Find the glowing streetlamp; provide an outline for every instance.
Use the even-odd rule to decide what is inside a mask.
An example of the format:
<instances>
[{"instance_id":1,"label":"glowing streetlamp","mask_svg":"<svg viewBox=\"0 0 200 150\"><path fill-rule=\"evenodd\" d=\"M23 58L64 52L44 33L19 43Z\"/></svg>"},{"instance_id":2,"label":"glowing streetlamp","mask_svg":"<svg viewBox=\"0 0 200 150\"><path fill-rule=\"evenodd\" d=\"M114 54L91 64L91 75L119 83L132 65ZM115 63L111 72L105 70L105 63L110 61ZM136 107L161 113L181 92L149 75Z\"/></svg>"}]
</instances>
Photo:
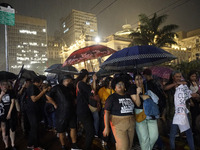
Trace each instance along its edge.
<instances>
[{"instance_id":1,"label":"glowing streetlamp","mask_svg":"<svg viewBox=\"0 0 200 150\"><path fill-rule=\"evenodd\" d=\"M100 42L100 37L96 36L98 37L95 37L95 42L98 43Z\"/></svg>"}]
</instances>

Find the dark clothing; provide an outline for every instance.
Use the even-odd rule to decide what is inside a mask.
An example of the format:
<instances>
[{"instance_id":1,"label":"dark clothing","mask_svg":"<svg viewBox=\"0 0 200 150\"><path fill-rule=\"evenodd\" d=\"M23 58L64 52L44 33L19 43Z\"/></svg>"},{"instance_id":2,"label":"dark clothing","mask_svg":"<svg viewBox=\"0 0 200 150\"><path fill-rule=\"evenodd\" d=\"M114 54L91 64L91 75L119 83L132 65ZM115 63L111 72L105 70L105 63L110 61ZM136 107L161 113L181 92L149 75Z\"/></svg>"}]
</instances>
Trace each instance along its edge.
<instances>
[{"instance_id":1,"label":"dark clothing","mask_svg":"<svg viewBox=\"0 0 200 150\"><path fill-rule=\"evenodd\" d=\"M158 104L160 113L162 113L164 109L166 106L166 99L165 94L162 88L160 87L162 86L153 79L152 79L148 81L147 81L145 85L146 85L146 89L150 90L157 95L159 99Z\"/></svg>"},{"instance_id":2,"label":"dark clothing","mask_svg":"<svg viewBox=\"0 0 200 150\"><path fill-rule=\"evenodd\" d=\"M88 106L89 100L90 94L91 96L91 90L92 90L90 86L91 85L89 85L84 82L81 81L77 83L77 115L79 116L86 115L90 115L91 113L91 112Z\"/></svg>"},{"instance_id":3,"label":"dark clothing","mask_svg":"<svg viewBox=\"0 0 200 150\"><path fill-rule=\"evenodd\" d=\"M83 125L83 126L85 130L85 138L84 149L82 150L91 150L91 147L94 136L94 130L95 132L94 127L93 118L91 114L89 115L81 115L83 116L79 118L79 119Z\"/></svg>"},{"instance_id":4,"label":"dark clothing","mask_svg":"<svg viewBox=\"0 0 200 150\"><path fill-rule=\"evenodd\" d=\"M85 130L85 139L84 150L90 150L91 148L92 143L94 136L94 122L92 114L88 106L89 100L89 98L91 94L91 89L90 85L86 84L85 82L79 81L77 84L77 112L78 120L80 120L83 125L83 126Z\"/></svg>"},{"instance_id":5,"label":"dark clothing","mask_svg":"<svg viewBox=\"0 0 200 150\"><path fill-rule=\"evenodd\" d=\"M128 94L132 95L136 95L137 93L137 86L136 85L132 85L129 87ZM135 106L136 109L143 109L143 100L140 96L140 100L141 104L139 107L136 105Z\"/></svg>"},{"instance_id":6,"label":"dark clothing","mask_svg":"<svg viewBox=\"0 0 200 150\"><path fill-rule=\"evenodd\" d=\"M38 147L39 147L39 121L38 116L37 116L33 113L27 113L27 114L29 121L30 125L30 129L28 141L28 146L33 146L33 144L35 148Z\"/></svg>"},{"instance_id":7,"label":"dark clothing","mask_svg":"<svg viewBox=\"0 0 200 150\"><path fill-rule=\"evenodd\" d=\"M60 133L66 132L68 128L72 121L73 121L73 125L75 121L75 125L76 123L76 118L74 121L75 112L74 100L75 98L73 94L72 95L73 91L69 88L71 87L65 87L65 86L60 84L53 87L47 95L52 98L56 102L57 106L57 110L56 108L55 113L56 130Z\"/></svg>"},{"instance_id":8,"label":"dark clothing","mask_svg":"<svg viewBox=\"0 0 200 150\"><path fill-rule=\"evenodd\" d=\"M16 98L15 94L13 90L7 90L7 92L5 94L2 98L0 104L0 122L5 122L6 128L6 135L9 135L9 132L10 128L13 133L16 129L17 123L17 114L16 107L14 106L11 113L11 117L10 119L6 119L7 116L9 111L12 100L12 99L16 99ZM1 94L1 89L0 92Z\"/></svg>"},{"instance_id":9,"label":"dark clothing","mask_svg":"<svg viewBox=\"0 0 200 150\"><path fill-rule=\"evenodd\" d=\"M175 88L174 87L170 89L165 91L165 92L167 96L167 98L166 105L167 103L166 108L166 119L170 122L172 122L175 112L174 97L175 92ZM171 84L170 82L169 84L165 84L167 85Z\"/></svg>"},{"instance_id":10,"label":"dark clothing","mask_svg":"<svg viewBox=\"0 0 200 150\"><path fill-rule=\"evenodd\" d=\"M27 110L26 110L28 118L30 125L30 129L28 141L28 146L30 146L34 145L34 147L38 147L39 145L39 123L41 120L43 116L43 110L41 110L42 106L42 98L41 98L35 102L32 101L31 96L37 96L39 95L41 91L40 90L36 85L33 84L28 87L27 92L28 99L27 100Z\"/></svg>"},{"instance_id":11,"label":"dark clothing","mask_svg":"<svg viewBox=\"0 0 200 150\"><path fill-rule=\"evenodd\" d=\"M4 121L5 123L7 115L10 108L11 102L12 99L16 99L14 92L15 91L9 90L7 90L7 91L4 96L3 96L1 101L0 104L0 121ZM13 115L13 113L16 113L15 108L14 106L13 109L11 117L15 117ZM0 92L1 94L1 89Z\"/></svg>"},{"instance_id":12,"label":"dark clothing","mask_svg":"<svg viewBox=\"0 0 200 150\"><path fill-rule=\"evenodd\" d=\"M33 84L29 86L27 90L28 99L27 100L27 113L33 113L42 119L41 113L42 114L43 114L43 110L41 110L42 106L41 107L42 103L42 100L43 102L42 98L41 98L35 102L32 101L31 96L35 96L39 95L41 91L40 90L36 85Z\"/></svg>"},{"instance_id":13,"label":"dark clothing","mask_svg":"<svg viewBox=\"0 0 200 150\"><path fill-rule=\"evenodd\" d=\"M106 101L104 109L110 111L110 113L111 115L122 116L132 115L134 110L134 104L130 96L131 95L126 94L124 95L120 95L116 93L115 93L111 95L110 95Z\"/></svg>"}]
</instances>

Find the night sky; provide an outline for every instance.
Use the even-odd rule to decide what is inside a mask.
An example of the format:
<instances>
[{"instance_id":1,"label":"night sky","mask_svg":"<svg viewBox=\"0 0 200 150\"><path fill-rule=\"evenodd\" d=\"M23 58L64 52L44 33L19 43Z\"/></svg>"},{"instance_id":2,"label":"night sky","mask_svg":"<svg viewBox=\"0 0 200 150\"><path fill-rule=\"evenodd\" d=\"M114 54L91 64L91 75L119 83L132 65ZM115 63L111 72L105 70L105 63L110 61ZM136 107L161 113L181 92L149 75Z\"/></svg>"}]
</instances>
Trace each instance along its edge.
<instances>
[{"instance_id":1,"label":"night sky","mask_svg":"<svg viewBox=\"0 0 200 150\"><path fill-rule=\"evenodd\" d=\"M98 26L99 36L104 37L114 33L121 30L121 26L127 23L131 24L133 27L137 27L138 15L142 13L149 15L153 14L154 12L158 12L158 15L165 14L169 14L166 24L175 24L179 25L178 31L182 30L186 31L195 29L200 28L200 0L0 0L0 2L3 2L11 4L18 14L46 19L48 27L48 34L53 35L56 30L59 30L59 22L60 18L67 16L71 11L71 9L75 9L79 10L93 13L97 15ZM4 26L0 25L1 29Z\"/></svg>"}]
</instances>

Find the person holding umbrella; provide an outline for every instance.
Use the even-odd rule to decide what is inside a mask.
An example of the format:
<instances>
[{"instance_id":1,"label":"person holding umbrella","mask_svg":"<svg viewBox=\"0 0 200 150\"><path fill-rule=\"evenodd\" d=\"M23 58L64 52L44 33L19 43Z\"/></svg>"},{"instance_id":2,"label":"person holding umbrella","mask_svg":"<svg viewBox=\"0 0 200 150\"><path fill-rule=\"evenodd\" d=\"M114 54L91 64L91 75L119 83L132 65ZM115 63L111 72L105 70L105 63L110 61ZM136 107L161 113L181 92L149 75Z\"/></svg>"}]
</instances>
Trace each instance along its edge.
<instances>
[{"instance_id":1,"label":"person holding umbrella","mask_svg":"<svg viewBox=\"0 0 200 150\"><path fill-rule=\"evenodd\" d=\"M14 92L8 88L8 82L5 80L4 80L0 82L0 118L2 133L3 140L5 144L5 148L6 150L9 149L8 144L8 135L10 132L11 146L12 146L11 148L12 150L16 150L15 145L15 138L16 122L16 118L17 118L16 114L16 110L14 106L16 97L15 96Z\"/></svg>"}]
</instances>

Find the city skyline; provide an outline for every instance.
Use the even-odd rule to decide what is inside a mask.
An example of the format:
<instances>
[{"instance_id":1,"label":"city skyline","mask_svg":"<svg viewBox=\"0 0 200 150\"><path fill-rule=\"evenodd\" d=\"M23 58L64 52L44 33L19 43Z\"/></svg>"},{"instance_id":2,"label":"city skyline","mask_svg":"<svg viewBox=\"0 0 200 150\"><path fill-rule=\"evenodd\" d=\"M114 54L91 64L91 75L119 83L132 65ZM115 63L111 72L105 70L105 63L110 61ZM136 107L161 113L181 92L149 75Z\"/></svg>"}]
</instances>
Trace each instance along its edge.
<instances>
[{"instance_id":1,"label":"city skyline","mask_svg":"<svg viewBox=\"0 0 200 150\"><path fill-rule=\"evenodd\" d=\"M169 16L165 24L175 24L179 25L178 31L182 30L186 31L195 29L200 27L199 13L200 7L200 0L172 0L168 1L164 0L143 0L139 1L127 0L72 0L74 1L66 0L59 0L55 1L51 0L45 0L41 1L29 0L28 2L25 0L19 0L15 1L9 0L1 0L1 2L9 3L15 9L18 14L22 15L35 17L47 20L47 32L50 36L55 34L53 33L59 30L60 20L62 17L66 17L70 13L73 8L78 10L96 14L97 16L98 29L100 37L104 37L114 33L121 30L121 26L127 23L131 24L133 28L137 26L138 18L138 14L144 13L150 15L156 12L160 15L163 14L168 14Z\"/></svg>"}]
</instances>

